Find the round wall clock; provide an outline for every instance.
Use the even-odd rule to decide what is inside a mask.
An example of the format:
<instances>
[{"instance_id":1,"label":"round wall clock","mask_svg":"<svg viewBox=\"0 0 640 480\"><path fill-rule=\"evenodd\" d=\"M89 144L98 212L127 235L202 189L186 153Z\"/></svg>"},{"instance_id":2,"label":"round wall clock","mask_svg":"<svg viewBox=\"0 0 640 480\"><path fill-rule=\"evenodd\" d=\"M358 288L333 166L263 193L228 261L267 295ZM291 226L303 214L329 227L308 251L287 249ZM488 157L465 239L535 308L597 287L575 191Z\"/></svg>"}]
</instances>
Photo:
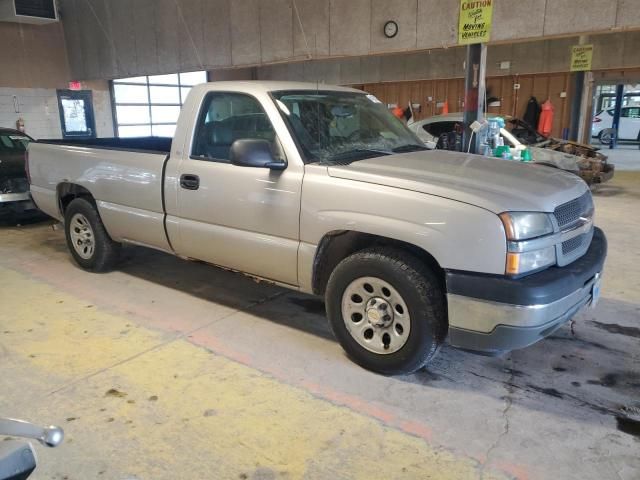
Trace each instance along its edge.
<instances>
[{"instance_id":1,"label":"round wall clock","mask_svg":"<svg viewBox=\"0 0 640 480\"><path fill-rule=\"evenodd\" d=\"M396 36L398 32L398 24L394 21L389 21L385 23L384 28L384 33L387 38L392 38Z\"/></svg>"}]
</instances>

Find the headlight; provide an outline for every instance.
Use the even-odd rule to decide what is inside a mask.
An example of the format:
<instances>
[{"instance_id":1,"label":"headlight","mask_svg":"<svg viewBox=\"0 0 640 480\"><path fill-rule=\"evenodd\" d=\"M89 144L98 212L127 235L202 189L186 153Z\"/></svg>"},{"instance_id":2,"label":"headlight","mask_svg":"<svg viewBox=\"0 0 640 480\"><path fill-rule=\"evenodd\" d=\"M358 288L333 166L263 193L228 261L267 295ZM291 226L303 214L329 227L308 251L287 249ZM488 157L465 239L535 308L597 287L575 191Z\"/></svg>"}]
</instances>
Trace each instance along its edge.
<instances>
[{"instance_id":1,"label":"headlight","mask_svg":"<svg viewBox=\"0 0 640 480\"><path fill-rule=\"evenodd\" d=\"M517 275L538 270L556 263L556 255L555 246L552 245L541 249L518 253L512 252L507 253L506 274L511 275Z\"/></svg>"},{"instance_id":2,"label":"headlight","mask_svg":"<svg viewBox=\"0 0 640 480\"><path fill-rule=\"evenodd\" d=\"M548 214L536 212L505 212L500 215L508 240L514 241L530 239L553 233L553 225Z\"/></svg>"}]
</instances>

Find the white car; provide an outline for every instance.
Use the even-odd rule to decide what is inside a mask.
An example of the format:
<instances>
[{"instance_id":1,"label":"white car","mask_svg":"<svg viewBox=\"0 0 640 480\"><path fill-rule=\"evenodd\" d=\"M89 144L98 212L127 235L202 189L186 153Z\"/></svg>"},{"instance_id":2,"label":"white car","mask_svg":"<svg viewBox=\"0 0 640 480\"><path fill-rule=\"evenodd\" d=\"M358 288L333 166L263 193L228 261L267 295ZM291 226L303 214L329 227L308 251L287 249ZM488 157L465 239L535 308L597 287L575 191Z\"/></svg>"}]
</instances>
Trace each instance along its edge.
<instances>
[{"instance_id":1,"label":"white car","mask_svg":"<svg viewBox=\"0 0 640 480\"><path fill-rule=\"evenodd\" d=\"M577 173L579 169L576 163L576 156L553 150L550 150L529 145L525 145L521 142L505 128L501 128L500 132L505 144L516 150L522 151L528 147L531 152L533 162L547 165ZM435 116L416 122L409 124L408 128L414 132L425 144L428 148L435 149L439 136L445 133L452 132L457 124L463 124L463 113L452 113L448 114ZM489 119L497 115L488 115Z\"/></svg>"},{"instance_id":2,"label":"white car","mask_svg":"<svg viewBox=\"0 0 640 480\"><path fill-rule=\"evenodd\" d=\"M503 127L500 132L505 144L516 150L529 149L534 163L568 171L581 177L589 184L607 182L613 175L613 166L607 163L607 157L599 153L595 149L571 142L549 138L536 134L537 140L525 145L508 130ZM457 124L463 124L463 113L452 113L430 117L407 125L429 149L435 149L440 135L454 131ZM573 154L577 147L581 154ZM489 118L497 116L489 114ZM585 150L591 150L588 154Z\"/></svg>"},{"instance_id":3,"label":"white car","mask_svg":"<svg viewBox=\"0 0 640 480\"><path fill-rule=\"evenodd\" d=\"M640 106L629 106L622 107L619 127L618 138L620 140L640 141ZM602 144L607 145L611 143L611 131L613 119L614 109L610 108L599 112L595 115L592 121L592 137L597 137Z\"/></svg>"}]
</instances>

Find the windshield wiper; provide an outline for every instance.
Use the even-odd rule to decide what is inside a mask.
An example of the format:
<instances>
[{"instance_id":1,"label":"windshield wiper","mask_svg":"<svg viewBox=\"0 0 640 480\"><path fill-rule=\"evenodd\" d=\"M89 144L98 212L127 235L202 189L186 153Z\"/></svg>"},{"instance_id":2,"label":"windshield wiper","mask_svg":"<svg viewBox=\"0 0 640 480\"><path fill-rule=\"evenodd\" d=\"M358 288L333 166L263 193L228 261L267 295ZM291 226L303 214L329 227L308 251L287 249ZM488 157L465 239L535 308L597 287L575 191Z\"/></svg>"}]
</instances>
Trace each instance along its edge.
<instances>
[{"instance_id":1,"label":"windshield wiper","mask_svg":"<svg viewBox=\"0 0 640 480\"><path fill-rule=\"evenodd\" d=\"M429 150L425 146L417 144L407 144L392 149L393 154L394 153L402 153L416 151Z\"/></svg>"},{"instance_id":2,"label":"windshield wiper","mask_svg":"<svg viewBox=\"0 0 640 480\"><path fill-rule=\"evenodd\" d=\"M356 148L330 156L326 161L346 164L353 161L380 156L390 155L390 152L381 150L371 149Z\"/></svg>"}]
</instances>

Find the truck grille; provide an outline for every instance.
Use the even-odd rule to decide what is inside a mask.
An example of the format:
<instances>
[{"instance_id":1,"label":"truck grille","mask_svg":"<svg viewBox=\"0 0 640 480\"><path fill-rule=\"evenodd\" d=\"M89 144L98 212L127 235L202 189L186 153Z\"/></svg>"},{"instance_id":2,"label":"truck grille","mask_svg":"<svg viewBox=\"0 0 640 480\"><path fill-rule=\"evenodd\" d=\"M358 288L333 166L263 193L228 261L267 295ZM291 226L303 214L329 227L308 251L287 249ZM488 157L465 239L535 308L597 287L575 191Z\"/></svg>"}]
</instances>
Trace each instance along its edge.
<instances>
[{"instance_id":1,"label":"truck grille","mask_svg":"<svg viewBox=\"0 0 640 480\"><path fill-rule=\"evenodd\" d=\"M559 228L560 232L570 232L573 228L578 228L593 217L594 209L593 199L590 192L588 191L581 196L559 206L554 211L554 216ZM580 234L557 245L557 262L558 266L564 266L571 263L585 254L589 247L593 236L593 228L590 228L587 232Z\"/></svg>"},{"instance_id":2,"label":"truck grille","mask_svg":"<svg viewBox=\"0 0 640 480\"><path fill-rule=\"evenodd\" d=\"M575 237L562 243L562 252L563 256L568 256L577 250L586 245L590 242L592 236L592 232L588 232L581 235Z\"/></svg>"},{"instance_id":3,"label":"truck grille","mask_svg":"<svg viewBox=\"0 0 640 480\"><path fill-rule=\"evenodd\" d=\"M581 196L557 207L554 211L554 215L560 229L562 230L566 227L570 227L579 222L581 217L590 218L593 214L593 202L591 194L588 190L586 193Z\"/></svg>"}]
</instances>

